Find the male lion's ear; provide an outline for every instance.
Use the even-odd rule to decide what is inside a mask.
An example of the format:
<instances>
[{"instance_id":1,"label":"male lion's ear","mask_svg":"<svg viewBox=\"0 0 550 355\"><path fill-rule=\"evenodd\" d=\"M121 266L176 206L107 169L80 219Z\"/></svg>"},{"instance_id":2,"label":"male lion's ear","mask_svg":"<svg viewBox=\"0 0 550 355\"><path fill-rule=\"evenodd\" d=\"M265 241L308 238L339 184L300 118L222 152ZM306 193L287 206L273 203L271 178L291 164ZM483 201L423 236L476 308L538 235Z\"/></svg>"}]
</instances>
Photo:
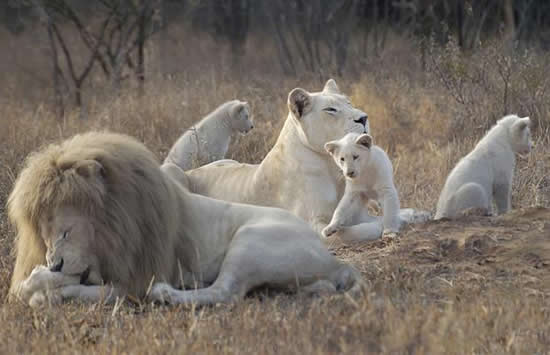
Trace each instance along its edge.
<instances>
[{"instance_id":1,"label":"male lion's ear","mask_svg":"<svg viewBox=\"0 0 550 355\"><path fill-rule=\"evenodd\" d=\"M311 97L309 93L305 90L300 88L295 88L289 93L288 100L288 104L289 110L293 113L295 117L299 119L306 113L311 109Z\"/></svg>"},{"instance_id":2,"label":"male lion's ear","mask_svg":"<svg viewBox=\"0 0 550 355\"><path fill-rule=\"evenodd\" d=\"M331 142L327 142L324 146L325 150L331 155L333 155L336 150L338 146L338 145L337 141L329 141Z\"/></svg>"},{"instance_id":3,"label":"male lion's ear","mask_svg":"<svg viewBox=\"0 0 550 355\"><path fill-rule=\"evenodd\" d=\"M372 137L368 134L362 134L356 139L355 143L368 149L370 149L372 145L373 141Z\"/></svg>"},{"instance_id":4,"label":"male lion's ear","mask_svg":"<svg viewBox=\"0 0 550 355\"><path fill-rule=\"evenodd\" d=\"M105 171L103 166L98 161L90 159L91 160L83 160L76 163L74 167L75 171L80 175L86 178L95 177L105 177Z\"/></svg>"},{"instance_id":5,"label":"male lion's ear","mask_svg":"<svg viewBox=\"0 0 550 355\"><path fill-rule=\"evenodd\" d=\"M341 92L334 79L329 79L326 83L324 87L323 92L327 93L340 94L341 94Z\"/></svg>"}]
</instances>

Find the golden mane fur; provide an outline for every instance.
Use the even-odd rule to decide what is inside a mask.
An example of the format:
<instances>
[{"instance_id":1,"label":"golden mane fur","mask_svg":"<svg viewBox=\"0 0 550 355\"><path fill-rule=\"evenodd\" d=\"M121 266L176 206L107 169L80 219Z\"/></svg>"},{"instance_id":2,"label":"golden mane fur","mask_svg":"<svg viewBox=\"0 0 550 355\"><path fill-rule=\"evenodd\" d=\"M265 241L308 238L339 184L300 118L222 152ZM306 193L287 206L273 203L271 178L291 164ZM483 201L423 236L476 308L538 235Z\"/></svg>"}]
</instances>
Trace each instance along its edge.
<instances>
[{"instance_id":1,"label":"golden mane fur","mask_svg":"<svg viewBox=\"0 0 550 355\"><path fill-rule=\"evenodd\" d=\"M158 161L151 152L135 139L124 135L101 132L92 132L75 136L59 144L53 144L29 156L8 199L8 212L10 221L15 225L17 232L15 243L16 261L9 292L14 293L21 281L28 277L35 266L46 263L46 245L41 237L40 220L47 217L59 206L70 206L76 208L94 224L95 232L92 250L86 250L98 257L101 267L100 273L105 283L112 283L132 294L142 296L153 276L159 281L173 282L178 280L176 255L184 255L180 241L181 228L178 224L177 210L183 207L176 197L178 193L177 188L160 170ZM92 176L78 167L91 161L99 163L102 168L97 176Z\"/></svg>"}]
</instances>

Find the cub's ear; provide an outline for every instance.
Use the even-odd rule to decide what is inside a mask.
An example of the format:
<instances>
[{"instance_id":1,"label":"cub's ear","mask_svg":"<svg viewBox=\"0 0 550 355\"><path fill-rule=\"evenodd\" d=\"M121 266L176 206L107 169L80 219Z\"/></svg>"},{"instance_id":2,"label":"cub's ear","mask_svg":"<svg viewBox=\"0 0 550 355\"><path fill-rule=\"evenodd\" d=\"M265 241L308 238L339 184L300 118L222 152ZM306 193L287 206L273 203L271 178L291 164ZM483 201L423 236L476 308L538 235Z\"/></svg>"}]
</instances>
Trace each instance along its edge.
<instances>
[{"instance_id":1,"label":"cub's ear","mask_svg":"<svg viewBox=\"0 0 550 355\"><path fill-rule=\"evenodd\" d=\"M518 121L517 126L518 124L518 129L521 131L525 129L526 127L530 127L531 125L530 117L528 116L523 118L522 118Z\"/></svg>"},{"instance_id":2,"label":"cub's ear","mask_svg":"<svg viewBox=\"0 0 550 355\"><path fill-rule=\"evenodd\" d=\"M310 95L306 90L299 88L295 88L289 93L288 100L288 105L289 109L298 120L311 109L312 105L312 99Z\"/></svg>"},{"instance_id":3,"label":"cub's ear","mask_svg":"<svg viewBox=\"0 0 550 355\"><path fill-rule=\"evenodd\" d=\"M327 142L324 146L325 150L331 155L333 155L338 147L338 142L336 141L329 141L331 142Z\"/></svg>"},{"instance_id":4,"label":"cub's ear","mask_svg":"<svg viewBox=\"0 0 550 355\"><path fill-rule=\"evenodd\" d=\"M237 101L237 103L233 106L232 111L235 114L239 114L243 112L248 107L248 103L244 101Z\"/></svg>"},{"instance_id":5,"label":"cub's ear","mask_svg":"<svg viewBox=\"0 0 550 355\"><path fill-rule=\"evenodd\" d=\"M368 134L362 134L357 138L355 142L356 144L366 148L369 149L370 149L373 143L373 141L372 137Z\"/></svg>"},{"instance_id":6,"label":"cub's ear","mask_svg":"<svg viewBox=\"0 0 550 355\"><path fill-rule=\"evenodd\" d=\"M329 79L326 83L324 87L323 92L327 93L340 94L341 94L341 92L334 79Z\"/></svg>"},{"instance_id":7,"label":"cub's ear","mask_svg":"<svg viewBox=\"0 0 550 355\"><path fill-rule=\"evenodd\" d=\"M86 178L94 177L98 177L105 178L105 170L103 166L98 161L89 159L91 160L84 160L77 162L74 166L75 171L80 175Z\"/></svg>"}]
</instances>

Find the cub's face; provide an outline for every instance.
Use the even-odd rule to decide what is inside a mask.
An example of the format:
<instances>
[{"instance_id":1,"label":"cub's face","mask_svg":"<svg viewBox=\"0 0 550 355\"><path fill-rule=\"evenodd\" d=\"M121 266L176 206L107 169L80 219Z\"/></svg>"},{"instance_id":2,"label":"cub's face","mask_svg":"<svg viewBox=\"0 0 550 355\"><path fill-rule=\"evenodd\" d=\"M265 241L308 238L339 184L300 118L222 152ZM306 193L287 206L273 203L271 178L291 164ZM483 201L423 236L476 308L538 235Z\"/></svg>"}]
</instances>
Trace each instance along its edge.
<instances>
[{"instance_id":1,"label":"cub's face","mask_svg":"<svg viewBox=\"0 0 550 355\"><path fill-rule=\"evenodd\" d=\"M338 167L340 168L346 179L354 179L362 174L362 168L369 159L370 157L370 151L372 144L372 139L370 135L366 134L359 135L354 133L350 133L338 141L332 141L325 144L325 149L333 158Z\"/></svg>"},{"instance_id":2,"label":"cub's face","mask_svg":"<svg viewBox=\"0 0 550 355\"><path fill-rule=\"evenodd\" d=\"M521 154L526 154L530 152L533 146L533 142L531 136L530 128L531 122L529 117L525 117L518 120L511 128L512 132L511 131L512 146L515 152Z\"/></svg>"},{"instance_id":3,"label":"cub's face","mask_svg":"<svg viewBox=\"0 0 550 355\"><path fill-rule=\"evenodd\" d=\"M240 133L245 134L249 132L254 126L250 114L250 108L247 102L238 101L234 108L233 107L231 115L232 121L232 129Z\"/></svg>"},{"instance_id":4,"label":"cub's face","mask_svg":"<svg viewBox=\"0 0 550 355\"><path fill-rule=\"evenodd\" d=\"M349 133L369 133L368 117L366 113L354 107L348 98L340 92L335 82L331 79L326 84L322 92L314 93L310 93L303 89L298 88L291 91L289 95L288 102L289 109L293 118L297 124L299 134L302 141L306 142L309 146L317 151L322 152L325 143L342 137Z\"/></svg>"}]
</instances>

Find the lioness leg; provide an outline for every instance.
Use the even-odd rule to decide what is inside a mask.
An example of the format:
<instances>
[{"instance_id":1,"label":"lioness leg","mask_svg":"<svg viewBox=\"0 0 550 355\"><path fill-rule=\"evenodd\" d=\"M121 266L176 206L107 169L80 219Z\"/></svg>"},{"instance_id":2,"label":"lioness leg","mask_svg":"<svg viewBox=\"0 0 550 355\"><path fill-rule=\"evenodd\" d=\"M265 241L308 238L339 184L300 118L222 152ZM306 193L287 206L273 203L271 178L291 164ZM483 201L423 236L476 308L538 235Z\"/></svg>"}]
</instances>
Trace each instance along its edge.
<instances>
[{"instance_id":1,"label":"lioness leg","mask_svg":"<svg viewBox=\"0 0 550 355\"><path fill-rule=\"evenodd\" d=\"M358 242L375 240L381 237L383 233L383 224L381 218L377 218L375 221L367 223L355 224L357 225L342 227L336 235L344 242Z\"/></svg>"}]
</instances>

